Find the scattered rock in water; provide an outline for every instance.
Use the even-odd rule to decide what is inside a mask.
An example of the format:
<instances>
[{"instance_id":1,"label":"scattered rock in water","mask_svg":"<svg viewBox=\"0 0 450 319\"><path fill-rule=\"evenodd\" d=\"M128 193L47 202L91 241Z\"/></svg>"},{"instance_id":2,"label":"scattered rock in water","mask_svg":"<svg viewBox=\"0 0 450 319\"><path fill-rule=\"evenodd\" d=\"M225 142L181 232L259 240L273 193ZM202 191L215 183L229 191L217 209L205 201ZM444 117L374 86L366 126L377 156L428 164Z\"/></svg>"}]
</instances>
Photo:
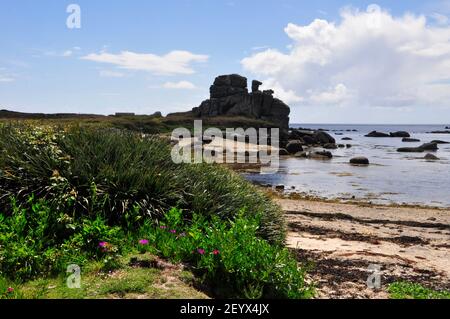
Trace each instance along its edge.
<instances>
[{"instance_id":1,"label":"scattered rock in water","mask_svg":"<svg viewBox=\"0 0 450 319\"><path fill-rule=\"evenodd\" d=\"M373 131L368 134L364 136L366 137L391 137L390 135L385 133L374 131Z\"/></svg>"},{"instance_id":2,"label":"scattered rock in water","mask_svg":"<svg viewBox=\"0 0 450 319\"><path fill-rule=\"evenodd\" d=\"M397 152L412 153L421 153L425 151L425 150L420 147L402 147L397 149Z\"/></svg>"},{"instance_id":3,"label":"scattered rock in water","mask_svg":"<svg viewBox=\"0 0 450 319\"><path fill-rule=\"evenodd\" d=\"M426 132L429 134L450 134L450 130L446 131L436 131Z\"/></svg>"},{"instance_id":4,"label":"scattered rock in water","mask_svg":"<svg viewBox=\"0 0 450 319\"><path fill-rule=\"evenodd\" d=\"M323 131L317 131L313 136L314 139L320 144L335 144L336 142L336 140L329 134Z\"/></svg>"},{"instance_id":5,"label":"scattered rock in water","mask_svg":"<svg viewBox=\"0 0 450 319\"><path fill-rule=\"evenodd\" d=\"M409 138L410 136L410 134L408 132L404 131L399 131L395 132L391 132L390 135L392 137L396 137Z\"/></svg>"},{"instance_id":6,"label":"scattered rock in water","mask_svg":"<svg viewBox=\"0 0 450 319\"><path fill-rule=\"evenodd\" d=\"M344 148L347 146L344 144L338 144L338 147L340 148Z\"/></svg>"},{"instance_id":7,"label":"scattered rock in water","mask_svg":"<svg viewBox=\"0 0 450 319\"><path fill-rule=\"evenodd\" d=\"M335 135L340 136L344 135L342 134L344 133L335 133Z\"/></svg>"},{"instance_id":8,"label":"scattered rock in water","mask_svg":"<svg viewBox=\"0 0 450 319\"><path fill-rule=\"evenodd\" d=\"M306 145L312 145L316 143L316 141L313 137L309 136L303 136L303 139Z\"/></svg>"},{"instance_id":9,"label":"scattered rock in water","mask_svg":"<svg viewBox=\"0 0 450 319\"><path fill-rule=\"evenodd\" d=\"M295 154L303 151L303 147L302 146L303 142L299 140L294 140L292 141L291 141L287 144L286 149L290 154Z\"/></svg>"},{"instance_id":10,"label":"scattered rock in water","mask_svg":"<svg viewBox=\"0 0 450 319\"><path fill-rule=\"evenodd\" d=\"M279 150L279 155L281 156L285 156L290 155L288 151L286 149L282 148L280 149Z\"/></svg>"},{"instance_id":11,"label":"scattered rock in water","mask_svg":"<svg viewBox=\"0 0 450 319\"><path fill-rule=\"evenodd\" d=\"M434 140L432 141L431 142L431 143L440 144L450 144L450 142L439 140Z\"/></svg>"},{"instance_id":12,"label":"scattered rock in water","mask_svg":"<svg viewBox=\"0 0 450 319\"><path fill-rule=\"evenodd\" d=\"M276 186L275 185L275 189L278 191L283 191L285 188L285 186L281 184Z\"/></svg>"},{"instance_id":13,"label":"scattered rock in water","mask_svg":"<svg viewBox=\"0 0 450 319\"><path fill-rule=\"evenodd\" d=\"M429 160L438 160L440 159L436 156L432 154L429 153L425 155L424 159Z\"/></svg>"},{"instance_id":14,"label":"scattered rock in water","mask_svg":"<svg viewBox=\"0 0 450 319\"><path fill-rule=\"evenodd\" d=\"M314 159L329 159L333 158L333 156L331 152L327 151L317 151L309 154L308 157Z\"/></svg>"},{"instance_id":15,"label":"scattered rock in water","mask_svg":"<svg viewBox=\"0 0 450 319\"><path fill-rule=\"evenodd\" d=\"M356 157L351 159L350 162L351 164L360 165L369 165L370 163L368 159L366 157L360 156L361 157Z\"/></svg>"},{"instance_id":16,"label":"scattered rock in water","mask_svg":"<svg viewBox=\"0 0 450 319\"><path fill-rule=\"evenodd\" d=\"M402 139L402 142L420 142L420 139L410 138L411 137L406 137Z\"/></svg>"},{"instance_id":17,"label":"scattered rock in water","mask_svg":"<svg viewBox=\"0 0 450 319\"><path fill-rule=\"evenodd\" d=\"M328 143L324 145L323 148L328 149L336 149L338 148L336 144L332 143Z\"/></svg>"},{"instance_id":18,"label":"scattered rock in water","mask_svg":"<svg viewBox=\"0 0 450 319\"><path fill-rule=\"evenodd\" d=\"M303 152L299 152L295 154L295 157L302 158L306 158L308 157L307 152L301 151Z\"/></svg>"},{"instance_id":19,"label":"scattered rock in water","mask_svg":"<svg viewBox=\"0 0 450 319\"><path fill-rule=\"evenodd\" d=\"M344 141L349 141L353 140L353 139L349 137L345 137L341 139Z\"/></svg>"},{"instance_id":20,"label":"scattered rock in water","mask_svg":"<svg viewBox=\"0 0 450 319\"><path fill-rule=\"evenodd\" d=\"M397 149L398 152L406 152L415 153L413 152L420 153L426 151L434 151L438 150L438 147L436 143L426 143L418 147L406 147Z\"/></svg>"},{"instance_id":21,"label":"scattered rock in water","mask_svg":"<svg viewBox=\"0 0 450 319\"><path fill-rule=\"evenodd\" d=\"M420 146L423 150L431 151L429 150L433 151L438 150L438 147L436 143L426 143Z\"/></svg>"},{"instance_id":22,"label":"scattered rock in water","mask_svg":"<svg viewBox=\"0 0 450 319\"><path fill-rule=\"evenodd\" d=\"M346 144L346 148L352 148L352 145L350 144Z\"/></svg>"}]
</instances>

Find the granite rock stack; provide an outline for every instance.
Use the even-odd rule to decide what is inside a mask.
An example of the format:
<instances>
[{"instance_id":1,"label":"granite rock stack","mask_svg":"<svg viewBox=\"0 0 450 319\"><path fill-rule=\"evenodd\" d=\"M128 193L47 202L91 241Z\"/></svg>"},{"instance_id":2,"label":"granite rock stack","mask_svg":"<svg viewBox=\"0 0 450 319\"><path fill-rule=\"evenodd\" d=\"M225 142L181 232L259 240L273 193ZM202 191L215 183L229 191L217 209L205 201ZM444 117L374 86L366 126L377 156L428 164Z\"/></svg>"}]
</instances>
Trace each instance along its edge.
<instances>
[{"instance_id":1,"label":"granite rock stack","mask_svg":"<svg viewBox=\"0 0 450 319\"><path fill-rule=\"evenodd\" d=\"M286 132L289 128L289 119L290 107L280 100L273 97L274 91L270 90L260 91L259 88L262 83L255 80L252 83L252 91L250 94L247 87L247 78L236 74L218 76L215 80L214 83L210 88L210 99L203 101L200 106L193 109L194 116L201 118L219 116L241 116L268 121L274 124L282 130Z\"/></svg>"}]
</instances>

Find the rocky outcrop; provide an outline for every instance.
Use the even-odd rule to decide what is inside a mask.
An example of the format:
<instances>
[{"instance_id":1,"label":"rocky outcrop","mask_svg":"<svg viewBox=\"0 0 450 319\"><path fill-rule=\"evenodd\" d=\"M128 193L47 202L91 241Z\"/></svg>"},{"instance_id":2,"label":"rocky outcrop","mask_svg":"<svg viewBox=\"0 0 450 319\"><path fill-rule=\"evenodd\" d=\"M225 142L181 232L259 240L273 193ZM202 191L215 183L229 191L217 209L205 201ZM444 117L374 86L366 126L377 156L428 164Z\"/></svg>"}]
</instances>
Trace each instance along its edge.
<instances>
[{"instance_id":1,"label":"rocky outcrop","mask_svg":"<svg viewBox=\"0 0 450 319\"><path fill-rule=\"evenodd\" d=\"M406 137L402 139L402 142L408 142L406 143L411 142L420 142L420 139L410 138L411 137Z\"/></svg>"},{"instance_id":2,"label":"rocky outcrop","mask_svg":"<svg viewBox=\"0 0 450 319\"><path fill-rule=\"evenodd\" d=\"M291 141L287 144L286 149L290 154L295 154L303 151L303 146L302 148L303 142L300 140L294 140L292 141Z\"/></svg>"},{"instance_id":3,"label":"rocky outcrop","mask_svg":"<svg viewBox=\"0 0 450 319\"><path fill-rule=\"evenodd\" d=\"M410 134L408 132L404 131L399 131L395 132L391 132L390 135L391 137L395 137L408 138L410 137Z\"/></svg>"},{"instance_id":4,"label":"rocky outcrop","mask_svg":"<svg viewBox=\"0 0 450 319\"><path fill-rule=\"evenodd\" d=\"M275 124L282 130L287 132L289 127L289 118L290 110L289 106L277 98L273 97L274 91L270 90L260 91L259 88L262 83L256 80L252 82L252 92L248 93L247 82L247 78L241 76L236 74L230 75L223 75L216 78L213 85L210 88L210 99L203 101L200 106L193 109L194 116L199 117L230 116L243 116L267 121Z\"/></svg>"},{"instance_id":5,"label":"rocky outcrop","mask_svg":"<svg viewBox=\"0 0 450 319\"><path fill-rule=\"evenodd\" d=\"M373 131L368 134L364 136L366 137L391 137L391 135L389 134L384 133L375 131Z\"/></svg>"},{"instance_id":6,"label":"rocky outcrop","mask_svg":"<svg viewBox=\"0 0 450 319\"><path fill-rule=\"evenodd\" d=\"M420 153L426 151L437 151L438 149L438 147L436 143L426 143L418 147L406 147L397 149L398 152L415 153Z\"/></svg>"}]
</instances>

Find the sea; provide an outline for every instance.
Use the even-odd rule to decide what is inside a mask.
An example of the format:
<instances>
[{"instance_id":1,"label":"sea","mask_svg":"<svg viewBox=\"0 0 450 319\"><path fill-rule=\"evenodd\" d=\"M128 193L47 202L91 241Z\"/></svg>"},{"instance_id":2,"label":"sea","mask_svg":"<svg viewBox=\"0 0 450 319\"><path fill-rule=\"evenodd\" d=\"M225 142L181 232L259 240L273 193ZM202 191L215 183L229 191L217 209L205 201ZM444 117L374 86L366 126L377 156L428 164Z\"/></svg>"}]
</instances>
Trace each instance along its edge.
<instances>
[{"instance_id":1,"label":"sea","mask_svg":"<svg viewBox=\"0 0 450 319\"><path fill-rule=\"evenodd\" d=\"M274 174L248 173L243 174L245 178L257 184L272 185L284 185L286 192L293 192L320 198L347 201L355 201L368 202L376 204L404 204L450 208L450 144L438 144L439 150L435 152L427 152L438 156L439 160L433 161L425 160L424 156L428 153L401 153L396 151L400 147L413 147L435 140L441 140L450 142L450 134L431 134L432 131L445 131L446 125L368 125L324 124L291 124L292 128L321 129L325 130L336 139L336 144L351 144L352 148L340 148L336 150L330 150L333 154L333 160L321 160L290 157L280 158L280 170ZM412 138L421 139L416 143L408 143L402 142L402 138L371 138L363 136L372 131L386 132L405 131L409 132ZM354 166L349 164L349 160L357 156L363 156L368 158L371 164L367 166ZM342 141L343 137L351 137L352 141Z\"/></svg>"}]
</instances>

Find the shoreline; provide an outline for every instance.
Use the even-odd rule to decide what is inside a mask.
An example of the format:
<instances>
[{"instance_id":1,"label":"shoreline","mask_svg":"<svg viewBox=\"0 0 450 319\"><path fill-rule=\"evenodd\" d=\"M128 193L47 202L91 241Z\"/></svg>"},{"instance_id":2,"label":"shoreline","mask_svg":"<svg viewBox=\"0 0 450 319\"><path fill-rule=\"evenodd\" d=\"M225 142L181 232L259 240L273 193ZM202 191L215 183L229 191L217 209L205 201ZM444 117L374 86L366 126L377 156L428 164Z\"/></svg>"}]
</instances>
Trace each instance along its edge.
<instances>
[{"instance_id":1,"label":"shoreline","mask_svg":"<svg viewBox=\"0 0 450 319\"><path fill-rule=\"evenodd\" d=\"M433 206L424 204L404 203L375 203L370 201L366 201L366 199L353 199L349 200L337 198L330 198L311 195L306 193L292 192L281 192L274 189L255 184L253 184L260 188L274 198L297 200L316 202L320 202L332 204L348 204L363 207L379 207L400 208L404 208L436 210L442 210L446 211L450 210L450 206Z\"/></svg>"},{"instance_id":2,"label":"shoreline","mask_svg":"<svg viewBox=\"0 0 450 319\"><path fill-rule=\"evenodd\" d=\"M282 208L288 228L286 244L297 258L300 263L312 266L309 274L311 281L315 282L318 294L317 298L386 298L390 295L387 290L390 283L402 281L418 283L426 287L438 290L450 290L450 244L450 209L427 207L392 206L371 204L352 203L300 198L292 199L286 198L275 192L268 192L274 201ZM371 265L379 265L381 269L381 289L369 289L366 282L371 272L368 268Z\"/></svg>"}]
</instances>

